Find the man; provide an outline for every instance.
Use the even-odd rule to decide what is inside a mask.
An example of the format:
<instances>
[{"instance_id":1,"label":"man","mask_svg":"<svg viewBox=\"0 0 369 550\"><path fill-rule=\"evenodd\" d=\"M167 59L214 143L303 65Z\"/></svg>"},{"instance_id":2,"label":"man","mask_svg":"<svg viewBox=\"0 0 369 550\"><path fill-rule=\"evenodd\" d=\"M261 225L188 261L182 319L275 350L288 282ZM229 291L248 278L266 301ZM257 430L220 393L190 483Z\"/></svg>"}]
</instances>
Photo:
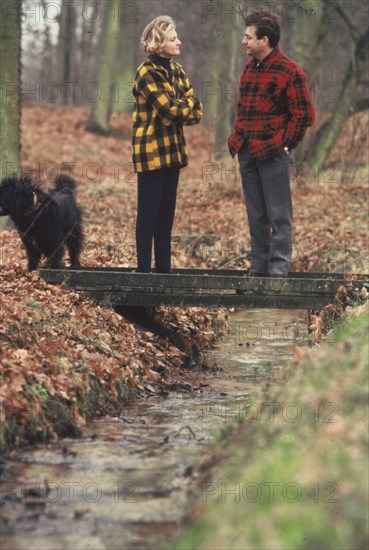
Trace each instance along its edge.
<instances>
[{"instance_id":1,"label":"man","mask_svg":"<svg viewBox=\"0 0 369 550\"><path fill-rule=\"evenodd\" d=\"M229 138L229 148L233 157L238 154L243 189L246 205L251 238L251 264L250 275L287 277L292 253L292 206L290 184L290 167L292 160L292 152L303 138L308 127L314 123L315 111L309 91L306 84L306 76L296 62L284 55L278 45L280 34L280 26L277 18L266 11L261 10L252 13L246 17L246 32L242 43L246 46L246 52L252 57L245 65L240 84L240 93L237 118L234 131Z\"/></svg>"}]
</instances>

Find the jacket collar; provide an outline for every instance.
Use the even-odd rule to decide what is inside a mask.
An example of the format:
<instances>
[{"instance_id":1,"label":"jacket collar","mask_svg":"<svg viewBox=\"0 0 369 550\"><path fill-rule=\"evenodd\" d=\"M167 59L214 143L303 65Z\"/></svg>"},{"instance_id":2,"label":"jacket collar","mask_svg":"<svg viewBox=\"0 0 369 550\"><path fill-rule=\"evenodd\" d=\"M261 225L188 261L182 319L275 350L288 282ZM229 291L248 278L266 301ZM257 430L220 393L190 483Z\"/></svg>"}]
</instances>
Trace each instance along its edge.
<instances>
[{"instance_id":1,"label":"jacket collar","mask_svg":"<svg viewBox=\"0 0 369 550\"><path fill-rule=\"evenodd\" d=\"M253 66L256 67L262 68L263 70L267 70L271 65L273 62L275 58L281 51L281 50L278 44L263 60L259 62L258 60L254 58L253 62Z\"/></svg>"},{"instance_id":2,"label":"jacket collar","mask_svg":"<svg viewBox=\"0 0 369 550\"><path fill-rule=\"evenodd\" d=\"M154 54L150 54L147 58L147 62L148 62L153 65L154 68L162 73L171 86L173 87L173 83L178 79L177 72L175 64L171 61L170 60L170 64L172 72L172 78L170 78L168 69L167 68L157 62L157 58Z\"/></svg>"}]
</instances>

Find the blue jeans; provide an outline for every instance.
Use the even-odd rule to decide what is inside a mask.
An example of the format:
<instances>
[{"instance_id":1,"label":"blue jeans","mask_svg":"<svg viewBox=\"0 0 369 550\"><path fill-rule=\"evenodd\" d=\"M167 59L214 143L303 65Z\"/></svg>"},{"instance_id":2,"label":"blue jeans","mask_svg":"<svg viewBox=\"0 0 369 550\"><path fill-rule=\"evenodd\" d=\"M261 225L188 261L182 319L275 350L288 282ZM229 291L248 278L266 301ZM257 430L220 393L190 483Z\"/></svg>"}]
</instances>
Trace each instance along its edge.
<instances>
[{"instance_id":1,"label":"blue jeans","mask_svg":"<svg viewBox=\"0 0 369 550\"><path fill-rule=\"evenodd\" d=\"M246 206L251 238L251 271L264 274L287 276L292 255L292 205L290 185L290 171L292 159L291 153L282 151L269 159L259 162L252 159L246 142L241 148L238 153L243 190Z\"/></svg>"}]
</instances>

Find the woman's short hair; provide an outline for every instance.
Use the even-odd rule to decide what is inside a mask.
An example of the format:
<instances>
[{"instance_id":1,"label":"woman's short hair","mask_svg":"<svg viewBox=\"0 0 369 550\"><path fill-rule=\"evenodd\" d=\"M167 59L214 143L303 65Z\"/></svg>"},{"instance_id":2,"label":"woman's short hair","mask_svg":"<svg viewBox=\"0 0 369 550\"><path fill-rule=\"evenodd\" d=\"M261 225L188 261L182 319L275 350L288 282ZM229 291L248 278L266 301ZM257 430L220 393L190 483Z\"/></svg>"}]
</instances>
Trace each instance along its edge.
<instances>
[{"instance_id":1,"label":"woman's short hair","mask_svg":"<svg viewBox=\"0 0 369 550\"><path fill-rule=\"evenodd\" d=\"M176 27L175 21L169 16L158 16L151 21L145 28L141 36L141 44L145 52L150 53L157 53L163 45L167 36L169 32Z\"/></svg>"}]
</instances>

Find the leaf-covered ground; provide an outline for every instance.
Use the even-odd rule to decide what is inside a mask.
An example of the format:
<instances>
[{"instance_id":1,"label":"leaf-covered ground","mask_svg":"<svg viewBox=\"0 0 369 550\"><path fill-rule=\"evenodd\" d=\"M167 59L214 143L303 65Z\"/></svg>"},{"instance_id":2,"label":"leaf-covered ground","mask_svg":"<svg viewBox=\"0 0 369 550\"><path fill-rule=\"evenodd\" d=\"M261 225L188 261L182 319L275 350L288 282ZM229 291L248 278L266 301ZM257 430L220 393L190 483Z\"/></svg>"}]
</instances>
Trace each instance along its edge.
<instances>
[{"instance_id":1,"label":"leaf-covered ground","mask_svg":"<svg viewBox=\"0 0 369 550\"><path fill-rule=\"evenodd\" d=\"M76 431L85 419L98 414L115 413L135 394L163 392L180 384L184 376L183 361L197 351L205 348L217 335L217 329L227 314L224 310L213 312L203 308L156 308L155 317L175 338L162 338L139 328L117 313L97 305L77 292L61 286L48 285L37 276L26 272L26 256L16 232L9 223L0 223L1 295L1 385L0 389L2 424L1 445L7 447ZM47 188L52 186L53 177L61 172L72 174L78 182L78 200L83 209L86 240L82 261L85 266L135 266L134 234L136 198L136 179L132 169L130 153L131 115L114 114L111 121L112 131L108 138L85 132L88 109L32 106L24 108L22 118L22 172L30 173ZM294 270L368 273L368 238L366 218L368 210L367 159L346 128L351 140L341 141L331 155L332 165L323 173L313 168L303 177L295 172L293 180L294 210ZM203 124L185 129L190 151L190 166L182 171L173 236L173 267L248 268L249 236L237 164L230 157L217 162L212 159L212 133ZM356 147L358 154L347 166L340 161L351 154L351 146Z\"/></svg>"}]
</instances>

